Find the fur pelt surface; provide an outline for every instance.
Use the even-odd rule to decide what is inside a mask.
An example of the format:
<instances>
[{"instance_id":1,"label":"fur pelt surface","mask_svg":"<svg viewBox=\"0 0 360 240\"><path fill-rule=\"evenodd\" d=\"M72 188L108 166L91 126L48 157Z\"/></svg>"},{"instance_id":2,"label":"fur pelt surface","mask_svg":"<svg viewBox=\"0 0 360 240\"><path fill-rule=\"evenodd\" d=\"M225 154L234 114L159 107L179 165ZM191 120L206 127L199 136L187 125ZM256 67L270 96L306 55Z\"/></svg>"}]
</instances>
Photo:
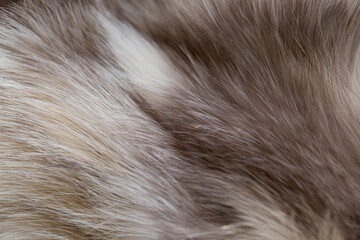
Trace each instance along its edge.
<instances>
[{"instance_id":1,"label":"fur pelt surface","mask_svg":"<svg viewBox=\"0 0 360 240\"><path fill-rule=\"evenodd\" d=\"M103 240L107 239L144 240L360 240L360 1L354 0L71 0L25 0L21 1L2 1L0 13L0 240Z\"/></svg>"}]
</instances>

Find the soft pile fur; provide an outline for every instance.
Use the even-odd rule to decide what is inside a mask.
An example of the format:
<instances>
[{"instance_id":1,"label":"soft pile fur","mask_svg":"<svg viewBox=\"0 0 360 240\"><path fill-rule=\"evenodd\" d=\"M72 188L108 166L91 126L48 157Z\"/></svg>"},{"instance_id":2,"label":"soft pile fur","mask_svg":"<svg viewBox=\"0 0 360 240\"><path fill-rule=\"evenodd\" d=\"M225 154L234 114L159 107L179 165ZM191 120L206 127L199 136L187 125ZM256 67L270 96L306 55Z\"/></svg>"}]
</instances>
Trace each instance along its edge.
<instances>
[{"instance_id":1,"label":"soft pile fur","mask_svg":"<svg viewBox=\"0 0 360 240\"><path fill-rule=\"evenodd\" d=\"M3 1L0 16L0 240L54 239L65 240L145 239L248 240L360 240L360 228L360 2L351 0L43 0Z\"/></svg>"}]
</instances>

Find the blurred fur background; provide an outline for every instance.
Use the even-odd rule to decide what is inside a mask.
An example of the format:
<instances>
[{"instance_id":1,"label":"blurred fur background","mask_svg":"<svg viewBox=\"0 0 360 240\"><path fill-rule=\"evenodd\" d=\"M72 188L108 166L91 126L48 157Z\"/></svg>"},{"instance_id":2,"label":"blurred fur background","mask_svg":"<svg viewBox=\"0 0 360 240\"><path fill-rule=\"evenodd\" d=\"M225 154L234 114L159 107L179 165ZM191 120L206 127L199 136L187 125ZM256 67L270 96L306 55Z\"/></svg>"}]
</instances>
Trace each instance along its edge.
<instances>
[{"instance_id":1,"label":"blurred fur background","mask_svg":"<svg viewBox=\"0 0 360 240\"><path fill-rule=\"evenodd\" d=\"M360 128L359 80L360 2L350 0L49 0L27 0L23 1L2 1L0 17L0 240L52 239L97 240L181 239L288 240L360 240Z\"/></svg>"}]
</instances>

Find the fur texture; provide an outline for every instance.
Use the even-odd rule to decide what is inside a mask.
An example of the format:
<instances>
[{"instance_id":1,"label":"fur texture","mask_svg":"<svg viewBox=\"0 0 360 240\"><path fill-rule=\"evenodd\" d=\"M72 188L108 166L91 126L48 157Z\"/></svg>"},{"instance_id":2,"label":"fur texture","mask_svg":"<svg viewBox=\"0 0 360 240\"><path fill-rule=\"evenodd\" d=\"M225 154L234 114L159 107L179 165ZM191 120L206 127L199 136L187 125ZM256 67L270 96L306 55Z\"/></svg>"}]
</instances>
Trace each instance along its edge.
<instances>
[{"instance_id":1,"label":"fur texture","mask_svg":"<svg viewBox=\"0 0 360 240\"><path fill-rule=\"evenodd\" d=\"M0 240L55 239L63 240L104 239L166 239L303 240L360 240L360 87L359 80L360 2L351 0L116 0L26 0L22 1L3 1L0 16Z\"/></svg>"}]
</instances>

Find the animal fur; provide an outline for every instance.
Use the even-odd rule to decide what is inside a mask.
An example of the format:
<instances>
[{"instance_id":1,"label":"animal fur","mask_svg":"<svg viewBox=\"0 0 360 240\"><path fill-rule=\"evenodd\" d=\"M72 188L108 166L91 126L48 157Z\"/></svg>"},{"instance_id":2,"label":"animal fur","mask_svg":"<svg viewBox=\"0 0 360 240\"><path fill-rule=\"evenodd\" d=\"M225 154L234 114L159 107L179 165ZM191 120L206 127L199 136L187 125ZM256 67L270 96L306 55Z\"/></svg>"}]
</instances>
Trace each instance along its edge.
<instances>
[{"instance_id":1,"label":"animal fur","mask_svg":"<svg viewBox=\"0 0 360 240\"><path fill-rule=\"evenodd\" d=\"M54 239L59 240L151 239L176 240L186 239L207 240L360 240L360 234L360 13L360 2L351 0L204 0L27 0L23 1L3 1L0 16L0 240Z\"/></svg>"}]
</instances>

